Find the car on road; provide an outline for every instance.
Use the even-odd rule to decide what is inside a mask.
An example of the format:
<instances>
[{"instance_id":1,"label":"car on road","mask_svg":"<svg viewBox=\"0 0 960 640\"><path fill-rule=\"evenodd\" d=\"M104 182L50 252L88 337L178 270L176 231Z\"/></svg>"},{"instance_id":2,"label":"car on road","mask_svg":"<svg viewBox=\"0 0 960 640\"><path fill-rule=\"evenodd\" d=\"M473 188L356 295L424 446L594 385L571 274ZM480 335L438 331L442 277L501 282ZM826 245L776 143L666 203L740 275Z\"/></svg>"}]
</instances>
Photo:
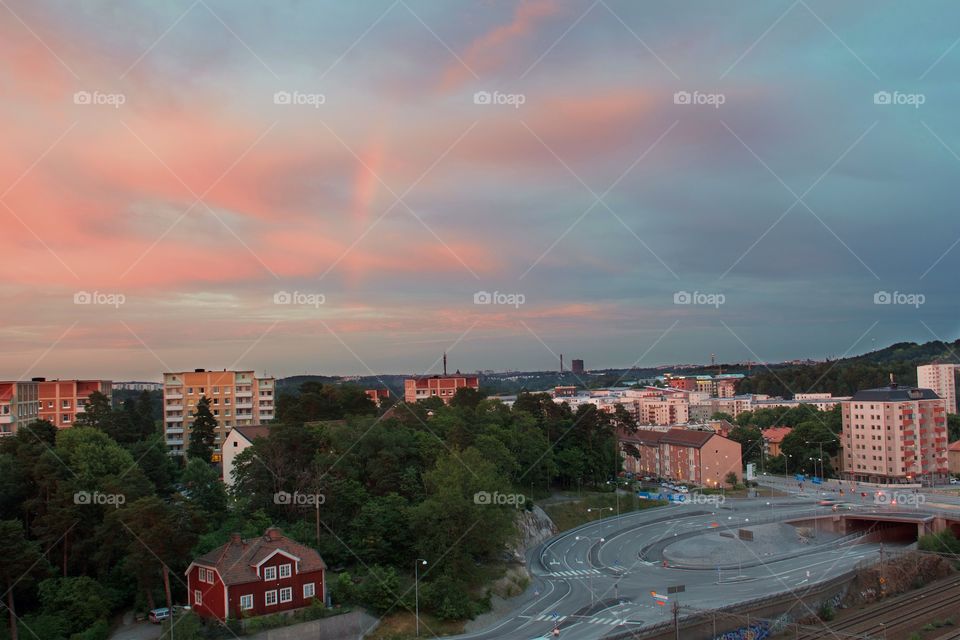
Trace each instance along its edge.
<instances>
[{"instance_id":1,"label":"car on road","mask_svg":"<svg viewBox=\"0 0 960 640\"><path fill-rule=\"evenodd\" d=\"M837 500L830 498L824 498L826 499L822 499L817 503L821 506L832 506L836 504Z\"/></svg>"},{"instance_id":2,"label":"car on road","mask_svg":"<svg viewBox=\"0 0 960 640\"><path fill-rule=\"evenodd\" d=\"M687 486L681 485L676 488L679 492L684 494L689 493L689 489Z\"/></svg>"},{"instance_id":3,"label":"car on road","mask_svg":"<svg viewBox=\"0 0 960 640\"><path fill-rule=\"evenodd\" d=\"M853 504L847 503L837 503L832 506L832 510L835 512L840 511L847 511L855 509Z\"/></svg>"},{"instance_id":4,"label":"car on road","mask_svg":"<svg viewBox=\"0 0 960 640\"><path fill-rule=\"evenodd\" d=\"M163 621L169 619L170 615L170 610L166 607L150 610L148 617L149 621L156 624L160 624Z\"/></svg>"},{"instance_id":5,"label":"car on road","mask_svg":"<svg viewBox=\"0 0 960 640\"><path fill-rule=\"evenodd\" d=\"M949 480L949 484L953 485L957 485L960 484L960 478L958 478L954 477Z\"/></svg>"}]
</instances>

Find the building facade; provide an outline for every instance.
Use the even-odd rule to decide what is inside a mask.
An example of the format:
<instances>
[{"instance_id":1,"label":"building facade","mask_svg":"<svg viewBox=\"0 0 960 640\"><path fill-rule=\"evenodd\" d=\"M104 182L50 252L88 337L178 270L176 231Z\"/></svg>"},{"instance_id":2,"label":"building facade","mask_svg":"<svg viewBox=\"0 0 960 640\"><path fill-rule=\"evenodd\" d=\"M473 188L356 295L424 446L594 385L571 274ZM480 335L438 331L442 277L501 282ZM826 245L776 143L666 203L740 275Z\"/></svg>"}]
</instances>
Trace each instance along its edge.
<instances>
[{"instance_id":1,"label":"building facade","mask_svg":"<svg viewBox=\"0 0 960 640\"><path fill-rule=\"evenodd\" d=\"M958 411L956 389L956 371L957 365L951 364L929 364L917 366L918 387L931 389L945 401L947 413L956 414Z\"/></svg>"},{"instance_id":2,"label":"building facade","mask_svg":"<svg viewBox=\"0 0 960 640\"><path fill-rule=\"evenodd\" d=\"M859 391L849 400L842 402L842 418L843 478L857 481L881 483L901 483L945 480L948 470L946 413L945 401L930 389L902 387L892 382L888 387Z\"/></svg>"},{"instance_id":3,"label":"building facade","mask_svg":"<svg viewBox=\"0 0 960 640\"><path fill-rule=\"evenodd\" d=\"M39 387L36 381L0 381L0 437L15 434L19 429L39 419Z\"/></svg>"},{"instance_id":4,"label":"building facade","mask_svg":"<svg viewBox=\"0 0 960 640\"><path fill-rule=\"evenodd\" d=\"M85 405L92 393L99 392L112 402L112 382L105 380L47 380L43 378L34 378L38 384L41 419L51 421L58 429L69 428L74 423L78 415L83 413Z\"/></svg>"},{"instance_id":5,"label":"building facade","mask_svg":"<svg viewBox=\"0 0 960 640\"><path fill-rule=\"evenodd\" d=\"M171 454L183 456L189 442L190 426L198 401L205 396L210 400L210 409L218 424L215 435L214 452L215 461L221 454L221 447L232 427L257 425L273 420L275 416L275 380L271 377L257 377L253 371L209 371L198 369L192 372L164 373L163 394L164 428L167 445Z\"/></svg>"},{"instance_id":6,"label":"building facade","mask_svg":"<svg viewBox=\"0 0 960 640\"><path fill-rule=\"evenodd\" d=\"M625 469L635 474L659 477L709 487L728 486L726 480L728 474L732 471L740 482L742 478L741 445L710 430L674 428L663 431L640 429L633 433L620 433L620 446L625 458Z\"/></svg>"},{"instance_id":7,"label":"building facade","mask_svg":"<svg viewBox=\"0 0 960 640\"><path fill-rule=\"evenodd\" d=\"M285 537L278 528L270 528L261 537L244 540L236 533L228 543L194 560L186 570L189 602L193 612L203 617L225 620L272 614L308 606L314 600L326 601L325 563L315 550Z\"/></svg>"},{"instance_id":8,"label":"building facade","mask_svg":"<svg viewBox=\"0 0 960 640\"><path fill-rule=\"evenodd\" d=\"M423 376L406 379L404 385L404 402L412 403L432 397L439 397L445 404L449 404L458 389L464 388L479 389L479 377L475 375L462 374L458 372L454 374Z\"/></svg>"},{"instance_id":9,"label":"building facade","mask_svg":"<svg viewBox=\"0 0 960 640\"><path fill-rule=\"evenodd\" d=\"M222 449L221 472L222 480L228 487L232 487L234 483L233 475L234 461L237 456L252 445L255 439L269 436L269 425L255 425L253 426L241 426L232 428L226 436Z\"/></svg>"}]
</instances>

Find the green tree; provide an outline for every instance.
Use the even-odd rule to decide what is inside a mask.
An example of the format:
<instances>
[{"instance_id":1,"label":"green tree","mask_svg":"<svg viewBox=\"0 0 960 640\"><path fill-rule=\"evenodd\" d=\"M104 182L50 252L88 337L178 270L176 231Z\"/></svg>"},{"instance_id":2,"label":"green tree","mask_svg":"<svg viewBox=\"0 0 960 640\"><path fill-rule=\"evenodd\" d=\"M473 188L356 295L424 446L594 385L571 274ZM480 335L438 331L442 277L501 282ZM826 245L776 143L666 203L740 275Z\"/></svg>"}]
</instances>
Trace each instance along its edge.
<instances>
[{"instance_id":1,"label":"green tree","mask_svg":"<svg viewBox=\"0 0 960 640\"><path fill-rule=\"evenodd\" d=\"M73 426L92 427L102 429L106 427L112 413L111 400L97 390L89 395L83 412L78 412Z\"/></svg>"},{"instance_id":2,"label":"green tree","mask_svg":"<svg viewBox=\"0 0 960 640\"><path fill-rule=\"evenodd\" d=\"M359 589L359 596L364 605L368 607L381 616L400 604L399 599L402 593L399 576L393 567L372 566Z\"/></svg>"},{"instance_id":3,"label":"green tree","mask_svg":"<svg viewBox=\"0 0 960 640\"><path fill-rule=\"evenodd\" d=\"M100 583L90 577L83 576L79 577L51 578L39 583L39 598L45 613L62 616L68 622L68 631L74 634L91 626L98 620L108 618L110 613L110 602L105 589Z\"/></svg>"},{"instance_id":4,"label":"green tree","mask_svg":"<svg viewBox=\"0 0 960 640\"><path fill-rule=\"evenodd\" d=\"M729 439L739 443L741 446L741 453L743 464L760 462L763 449L763 436L760 428L745 426L737 426L729 432Z\"/></svg>"},{"instance_id":5,"label":"green tree","mask_svg":"<svg viewBox=\"0 0 960 640\"><path fill-rule=\"evenodd\" d=\"M185 486L188 503L194 506L211 522L215 522L225 514L227 509L227 494L219 475L215 468L201 459L194 458L189 460L181 476L181 481Z\"/></svg>"},{"instance_id":6,"label":"green tree","mask_svg":"<svg viewBox=\"0 0 960 640\"><path fill-rule=\"evenodd\" d=\"M198 459L209 463L212 458L214 443L218 424L210 409L210 400L204 395L198 402L195 411L192 416L191 430L187 452L188 457Z\"/></svg>"},{"instance_id":7,"label":"green tree","mask_svg":"<svg viewBox=\"0 0 960 640\"><path fill-rule=\"evenodd\" d=\"M956 414L947 414L948 438L951 443L960 439L960 415Z\"/></svg>"},{"instance_id":8,"label":"green tree","mask_svg":"<svg viewBox=\"0 0 960 640\"><path fill-rule=\"evenodd\" d=\"M17 586L21 586L31 578L43 573L47 568L44 558L37 543L27 539L22 524L15 520L2 520L0 524L0 540L4 540L4 549L0 557L0 581L6 594L6 608L8 612L9 625L11 640L19 640L14 591Z\"/></svg>"}]
</instances>

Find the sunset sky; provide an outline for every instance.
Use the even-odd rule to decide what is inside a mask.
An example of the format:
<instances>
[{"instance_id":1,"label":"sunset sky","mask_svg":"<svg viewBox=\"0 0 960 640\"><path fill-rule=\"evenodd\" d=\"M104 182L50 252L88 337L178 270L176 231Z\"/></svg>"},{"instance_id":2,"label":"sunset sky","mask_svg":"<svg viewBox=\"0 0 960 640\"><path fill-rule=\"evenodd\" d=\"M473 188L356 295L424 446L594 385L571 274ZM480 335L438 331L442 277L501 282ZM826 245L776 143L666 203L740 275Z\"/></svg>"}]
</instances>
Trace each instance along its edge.
<instances>
[{"instance_id":1,"label":"sunset sky","mask_svg":"<svg viewBox=\"0 0 960 640\"><path fill-rule=\"evenodd\" d=\"M331 2L0 0L0 298L0 380L35 376L159 380L163 370L241 368L274 375L427 372L448 349L452 370L556 368L556 354L585 359L588 368L691 362L839 357L903 340L957 339L960 197L960 7L956 2L808 1L463 0ZM474 293L522 294L522 304L474 304ZM701 293L692 304L675 304L677 292ZM878 292L890 292L892 304L874 304Z\"/></svg>"}]
</instances>

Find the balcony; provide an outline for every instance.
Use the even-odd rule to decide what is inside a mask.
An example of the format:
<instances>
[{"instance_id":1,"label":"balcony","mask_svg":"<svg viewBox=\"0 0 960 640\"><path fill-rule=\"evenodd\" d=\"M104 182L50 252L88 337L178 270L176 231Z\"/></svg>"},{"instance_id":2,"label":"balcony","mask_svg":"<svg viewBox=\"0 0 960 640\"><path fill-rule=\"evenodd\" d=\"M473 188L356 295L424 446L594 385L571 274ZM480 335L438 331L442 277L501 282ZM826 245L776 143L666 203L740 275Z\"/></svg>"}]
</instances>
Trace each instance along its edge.
<instances>
[{"instance_id":1,"label":"balcony","mask_svg":"<svg viewBox=\"0 0 960 640\"><path fill-rule=\"evenodd\" d=\"M252 395L252 390L240 391L239 390L235 392L235 397L240 398L252 398L253 394Z\"/></svg>"},{"instance_id":2,"label":"balcony","mask_svg":"<svg viewBox=\"0 0 960 640\"><path fill-rule=\"evenodd\" d=\"M164 396L166 399L175 400L182 400L184 396L183 395L182 393L178 392L176 393L165 393Z\"/></svg>"},{"instance_id":3,"label":"balcony","mask_svg":"<svg viewBox=\"0 0 960 640\"><path fill-rule=\"evenodd\" d=\"M165 419L172 422L183 422L183 413L171 414L168 413Z\"/></svg>"},{"instance_id":4,"label":"balcony","mask_svg":"<svg viewBox=\"0 0 960 640\"><path fill-rule=\"evenodd\" d=\"M181 438L177 439L171 438L167 438L166 443L169 446L181 446L184 444L184 440Z\"/></svg>"},{"instance_id":5,"label":"balcony","mask_svg":"<svg viewBox=\"0 0 960 640\"><path fill-rule=\"evenodd\" d=\"M8 414L6 415L0 415L0 424L11 424L13 421L13 416Z\"/></svg>"},{"instance_id":6,"label":"balcony","mask_svg":"<svg viewBox=\"0 0 960 640\"><path fill-rule=\"evenodd\" d=\"M252 409L253 407L253 403L251 402L237 402L234 406L238 409Z\"/></svg>"},{"instance_id":7,"label":"balcony","mask_svg":"<svg viewBox=\"0 0 960 640\"><path fill-rule=\"evenodd\" d=\"M184 432L184 428L182 427L167 427L165 432L169 435L178 435L182 436Z\"/></svg>"}]
</instances>

